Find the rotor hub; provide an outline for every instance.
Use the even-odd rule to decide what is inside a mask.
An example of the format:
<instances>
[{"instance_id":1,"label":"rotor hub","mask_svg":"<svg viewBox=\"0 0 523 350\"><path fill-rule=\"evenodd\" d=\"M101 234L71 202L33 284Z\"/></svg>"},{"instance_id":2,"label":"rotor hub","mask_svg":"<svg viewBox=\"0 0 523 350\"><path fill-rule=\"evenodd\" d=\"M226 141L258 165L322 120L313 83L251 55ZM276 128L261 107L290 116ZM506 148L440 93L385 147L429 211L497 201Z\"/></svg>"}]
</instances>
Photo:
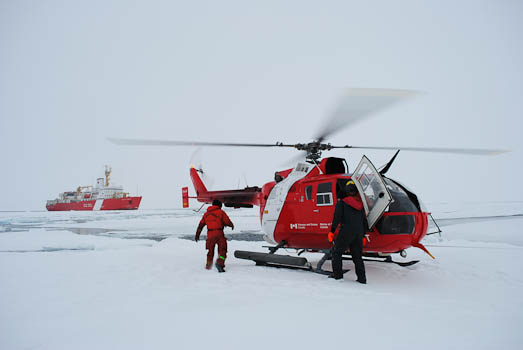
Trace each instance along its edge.
<instances>
[{"instance_id":1,"label":"rotor hub","mask_svg":"<svg viewBox=\"0 0 523 350\"><path fill-rule=\"evenodd\" d=\"M295 145L295 149L302 150L307 152L306 159L312 161L316 161L321 158L322 151L328 150L332 150L332 145L329 143L321 143L318 141L314 141L309 143L303 144L300 143Z\"/></svg>"}]
</instances>

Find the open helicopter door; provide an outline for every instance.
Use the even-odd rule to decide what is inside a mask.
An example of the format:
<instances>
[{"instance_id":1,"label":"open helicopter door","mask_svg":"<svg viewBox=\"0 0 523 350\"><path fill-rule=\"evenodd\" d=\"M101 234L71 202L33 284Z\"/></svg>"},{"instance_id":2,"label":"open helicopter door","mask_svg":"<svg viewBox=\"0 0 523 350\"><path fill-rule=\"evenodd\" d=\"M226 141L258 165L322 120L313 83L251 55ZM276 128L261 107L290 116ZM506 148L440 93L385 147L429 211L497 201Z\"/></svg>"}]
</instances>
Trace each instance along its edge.
<instances>
[{"instance_id":1,"label":"open helicopter door","mask_svg":"<svg viewBox=\"0 0 523 350\"><path fill-rule=\"evenodd\" d=\"M359 191L367 217L368 224L370 229L372 228L392 201L392 197L386 186L382 177L367 157L363 156L360 162L352 175L352 177Z\"/></svg>"}]
</instances>

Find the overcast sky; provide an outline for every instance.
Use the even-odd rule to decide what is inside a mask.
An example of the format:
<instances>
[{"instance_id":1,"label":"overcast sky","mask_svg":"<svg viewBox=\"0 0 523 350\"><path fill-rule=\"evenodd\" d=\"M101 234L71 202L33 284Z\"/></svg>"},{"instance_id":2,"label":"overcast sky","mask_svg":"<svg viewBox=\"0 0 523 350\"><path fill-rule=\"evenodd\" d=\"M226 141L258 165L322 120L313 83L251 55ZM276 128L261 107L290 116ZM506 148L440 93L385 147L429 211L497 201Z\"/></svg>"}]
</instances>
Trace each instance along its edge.
<instances>
[{"instance_id":1,"label":"overcast sky","mask_svg":"<svg viewBox=\"0 0 523 350\"><path fill-rule=\"evenodd\" d=\"M402 152L387 175L409 186L424 202L459 201L521 201L523 106L522 1L485 1L125 1L0 1L0 148L2 163L0 173L0 210L45 210L45 201L77 186L94 184L106 164L112 165L114 182L143 197L142 209L181 207L181 186L190 186L189 165L194 148L126 147L109 143L107 137L237 142L309 142L321 127L344 89L352 87L416 89L426 93L334 135L328 142L345 145L494 148L509 149L513 152L495 157L485 157ZM214 179L213 190L265 184L295 151L288 149L253 149L203 148L199 156L207 173ZM329 154L346 157L352 170L364 153L378 166L385 164L394 151L337 151Z\"/></svg>"}]
</instances>

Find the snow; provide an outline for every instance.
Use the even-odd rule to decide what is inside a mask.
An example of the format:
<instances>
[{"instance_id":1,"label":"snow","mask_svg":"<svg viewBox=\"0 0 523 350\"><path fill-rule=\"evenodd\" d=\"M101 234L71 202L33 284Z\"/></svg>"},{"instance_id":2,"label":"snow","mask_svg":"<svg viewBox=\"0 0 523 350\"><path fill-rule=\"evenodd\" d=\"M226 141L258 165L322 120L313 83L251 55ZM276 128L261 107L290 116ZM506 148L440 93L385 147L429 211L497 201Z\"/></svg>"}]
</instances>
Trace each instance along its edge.
<instances>
[{"instance_id":1,"label":"snow","mask_svg":"<svg viewBox=\"0 0 523 350\"><path fill-rule=\"evenodd\" d=\"M317 349L331 346L344 347L426 349L519 349L523 343L520 327L523 321L523 281L522 266L523 241L521 234L523 206L519 202L506 203L429 203L428 207L443 228L442 236L432 234L424 242L436 259L432 259L419 249L409 248L406 260L419 259L419 264L408 267L372 262L366 262L368 285L357 284L352 270L339 282L310 272L256 266L251 262L233 258L234 250L265 251L263 242L230 240L226 274L205 270L205 241L196 242L182 238L193 235L201 214L188 210L141 210L130 212L64 213L32 212L0 213L0 349L190 349L211 348L242 349L285 348ZM228 210L237 232L226 231L229 238L240 232L261 234L257 210ZM304 254L312 264L322 257L318 254ZM346 267L353 269L352 263L348 261Z\"/></svg>"}]
</instances>

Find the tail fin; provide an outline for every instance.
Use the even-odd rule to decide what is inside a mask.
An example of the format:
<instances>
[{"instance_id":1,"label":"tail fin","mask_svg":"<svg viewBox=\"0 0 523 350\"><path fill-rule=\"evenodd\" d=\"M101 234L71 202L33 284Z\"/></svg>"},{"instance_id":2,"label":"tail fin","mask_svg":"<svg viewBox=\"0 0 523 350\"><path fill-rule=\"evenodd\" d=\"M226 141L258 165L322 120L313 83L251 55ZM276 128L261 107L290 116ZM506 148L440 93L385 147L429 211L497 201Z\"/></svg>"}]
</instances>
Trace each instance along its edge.
<instances>
[{"instance_id":1,"label":"tail fin","mask_svg":"<svg viewBox=\"0 0 523 350\"><path fill-rule=\"evenodd\" d=\"M189 202L188 187L183 187L182 190L182 198L183 208L188 208L189 206Z\"/></svg>"},{"instance_id":2,"label":"tail fin","mask_svg":"<svg viewBox=\"0 0 523 350\"><path fill-rule=\"evenodd\" d=\"M235 207L233 208L247 207L251 208L254 205L260 205L261 189L257 187L248 187L244 189L212 191L208 191L198 173L200 171L191 166L190 172L190 176L196 192L196 199L200 202L209 204L213 202L214 199L219 200L227 207Z\"/></svg>"},{"instance_id":3,"label":"tail fin","mask_svg":"<svg viewBox=\"0 0 523 350\"><path fill-rule=\"evenodd\" d=\"M197 194L197 197L204 196L208 191L197 172L197 171L194 167L190 167L190 176Z\"/></svg>"}]
</instances>

